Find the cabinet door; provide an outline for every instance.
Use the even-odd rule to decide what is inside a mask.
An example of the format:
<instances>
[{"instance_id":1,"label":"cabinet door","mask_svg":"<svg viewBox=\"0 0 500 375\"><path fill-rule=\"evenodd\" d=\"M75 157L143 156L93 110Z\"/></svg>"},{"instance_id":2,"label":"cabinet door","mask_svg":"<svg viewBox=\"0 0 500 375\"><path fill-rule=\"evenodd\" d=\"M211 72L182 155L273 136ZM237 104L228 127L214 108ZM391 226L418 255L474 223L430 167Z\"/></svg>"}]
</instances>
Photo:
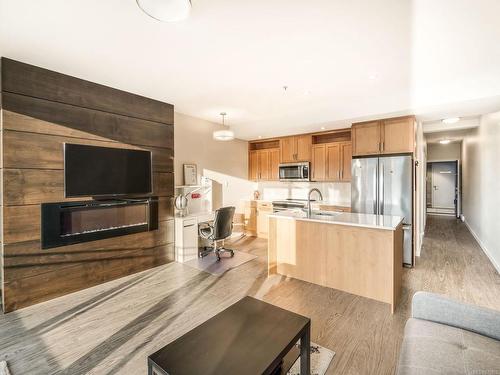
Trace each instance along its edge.
<instances>
[{"instance_id":1,"label":"cabinet door","mask_svg":"<svg viewBox=\"0 0 500 375\"><path fill-rule=\"evenodd\" d=\"M258 180L259 176L259 168L258 163L259 165L258 156L258 152L256 151L250 151L249 154L249 179L252 180Z\"/></svg>"},{"instance_id":2,"label":"cabinet door","mask_svg":"<svg viewBox=\"0 0 500 375\"><path fill-rule=\"evenodd\" d=\"M353 124L352 128L353 150L353 155L357 156L364 155L371 155L380 154L381 142L381 126L379 121L372 121L374 122L369 122L357 124Z\"/></svg>"},{"instance_id":3,"label":"cabinet door","mask_svg":"<svg viewBox=\"0 0 500 375\"><path fill-rule=\"evenodd\" d=\"M245 231L250 233L253 235L257 234L256 233L257 225L257 212L256 203L253 201L249 201L245 202L244 210L245 226Z\"/></svg>"},{"instance_id":4,"label":"cabinet door","mask_svg":"<svg viewBox=\"0 0 500 375\"><path fill-rule=\"evenodd\" d=\"M324 144L322 145L316 145L312 146L312 177L311 175L313 181L322 181L326 179L326 148Z\"/></svg>"},{"instance_id":5,"label":"cabinet door","mask_svg":"<svg viewBox=\"0 0 500 375\"><path fill-rule=\"evenodd\" d=\"M272 205L270 204L266 204L265 203L266 207L264 207L259 203L257 210L257 236L260 238L267 238L268 236L269 217L268 217L272 212Z\"/></svg>"},{"instance_id":6,"label":"cabinet door","mask_svg":"<svg viewBox=\"0 0 500 375\"><path fill-rule=\"evenodd\" d=\"M403 153L414 153L415 131L414 125L415 123L413 117L406 117L404 118L400 118L384 120L382 122L382 154Z\"/></svg>"},{"instance_id":7,"label":"cabinet door","mask_svg":"<svg viewBox=\"0 0 500 375\"><path fill-rule=\"evenodd\" d=\"M269 180L270 176L270 166L269 151L267 150L262 150L258 152L259 177L259 180Z\"/></svg>"},{"instance_id":8,"label":"cabinet door","mask_svg":"<svg viewBox=\"0 0 500 375\"><path fill-rule=\"evenodd\" d=\"M329 181L339 181L341 177L340 173L341 169L340 145L340 144L336 143L337 144L330 144L326 145L326 154L327 164L326 179Z\"/></svg>"},{"instance_id":9,"label":"cabinet door","mask_svg":"<svg viewBox=\"0 0 500 375\"><path fill-rule=\"evenodd\" d=\"M345 143L341 143L340 147L341 163L341 181L350 181L351 179L351 172L352 150L352 145L349 141Z\"/></svg>"},{"instance_id":10,"label":"cabinet door","mask_svg":"<svg viewBox=\"0 0 500 375\"><path fill-rule=\"evenodd\" d=\"M310 135L303 135L301 136L295 136L296 140L295 142L296 146L295 155L295 160L301 162L311 161L312 136Z\"/></svg>"},{"instance_id":11,"label":"cabinet door","mask_svg":"<svg viewBox=\"0 0 500 375\"><path fill-rule=\"evenodd\" d=\"M280 158L282 163L292 162L296 161L295 158L296 141L295 137L285 137L287 138L282 138L280 141L280 148L281 158Z\"/></svg>"},{"instance_id":12,"label":"cabinet door","mask_svg":"<svg viewBox=\"0 0 500 375\"><path fill-rule=\"evenodd\" d=\"M278 149L271 149L273 150L269 150L270 166L269 173L269 180L275 180L275 181L279 180L279 172L280 154L280 150Z\"/></svg>"}]
</instances>

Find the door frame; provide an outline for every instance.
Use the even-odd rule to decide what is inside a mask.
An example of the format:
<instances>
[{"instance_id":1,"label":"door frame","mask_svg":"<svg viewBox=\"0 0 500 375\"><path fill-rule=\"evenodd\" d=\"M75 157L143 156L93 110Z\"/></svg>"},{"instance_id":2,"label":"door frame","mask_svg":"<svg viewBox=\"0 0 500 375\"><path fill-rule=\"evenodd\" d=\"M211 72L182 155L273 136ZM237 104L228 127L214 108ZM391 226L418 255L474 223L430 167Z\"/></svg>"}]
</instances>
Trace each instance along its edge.
<instances>
[{"instance_id":1,"label":"door frame","mask_svg":"<svg viewBox=\"0 0 500 375\"><path fill-rule=\"evenodd\" d=\"M459 159L450 159L444 160L438 159L440 160L427 160L426 165L426 180L427 178L427 172L430 165L431 169L431 177L432 175L432 163L455 163L456 170L455 185L455 217L460 219L462 207L461 203L462 195L461 187L462 183L461 178L461 164ZM427 190L426 192L425 207L426 211L426 215L428 214L427 209L428 209L427 204ZM430 193L432 197L432 190ZM427 185L427 179L426 182Z\"/></svg>"}]
</instances>

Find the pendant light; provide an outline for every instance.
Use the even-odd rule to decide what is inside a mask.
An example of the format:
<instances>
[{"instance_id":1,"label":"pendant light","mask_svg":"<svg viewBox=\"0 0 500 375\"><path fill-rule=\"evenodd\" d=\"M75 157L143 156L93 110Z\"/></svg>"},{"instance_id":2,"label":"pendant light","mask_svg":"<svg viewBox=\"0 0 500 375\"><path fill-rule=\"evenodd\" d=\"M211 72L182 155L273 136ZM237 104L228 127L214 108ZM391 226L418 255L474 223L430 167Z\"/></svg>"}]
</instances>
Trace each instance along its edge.
<instances>
[{"instance_id":1,"label":"pendant light","mask_svg":"<svg viewBox=\"0 0 500 375\"><path fill-rule=\"evenodd\" d=\"M191 0L136 0L137 4L141 10L149 16L159 21L168 22L177 22L186 19L189 15L191 8Z\"/></svg>"},{"instance_id":2,"label":"pendant light","mask_svg":"<svg viewBox=\"0 0 500 375\"><path fill-rule=\"evenodd\" d=\"M227 128L222 130L218 130L213 132L213 139L220 141L229 141L234 139L234 133L227 125ZM222 117L222 123L223 127L226 127L225 122L225 116L228 114L224 112L219 113Z\"/></svg>"}]
</instances>

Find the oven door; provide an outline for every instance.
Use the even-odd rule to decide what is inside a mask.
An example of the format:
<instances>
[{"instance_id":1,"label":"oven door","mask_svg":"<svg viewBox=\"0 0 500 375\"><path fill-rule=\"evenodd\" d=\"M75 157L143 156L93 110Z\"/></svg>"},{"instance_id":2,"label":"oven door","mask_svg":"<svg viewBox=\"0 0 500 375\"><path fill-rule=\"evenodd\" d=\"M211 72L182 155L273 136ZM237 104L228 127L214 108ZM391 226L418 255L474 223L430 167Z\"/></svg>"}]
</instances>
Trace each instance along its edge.
<instances>
[{"instance_id":1,"label":"oven door","mask_svg":"<svg viewBox=\"0 0 500 375\"><path fill-rule=\"evenodd\" d=\"M279 169L279 177L280 181L309 181L309 163L295 163L293 164L280 164Z\"/></svg>"}]
</instances>

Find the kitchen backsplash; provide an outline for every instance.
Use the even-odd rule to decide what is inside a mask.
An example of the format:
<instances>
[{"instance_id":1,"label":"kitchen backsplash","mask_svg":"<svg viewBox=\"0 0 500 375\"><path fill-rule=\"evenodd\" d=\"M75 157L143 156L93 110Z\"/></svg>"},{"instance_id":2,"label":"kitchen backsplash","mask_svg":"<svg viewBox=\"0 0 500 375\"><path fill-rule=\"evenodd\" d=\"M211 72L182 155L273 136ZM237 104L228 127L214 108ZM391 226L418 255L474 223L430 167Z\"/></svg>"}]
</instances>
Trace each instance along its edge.
<instances>
[{"instance_id":1,"label":"kitchen backsplash","mask_svg":"<svg viewBox=\"0 0 500 375\"><path fill-rule=\"evenodd\" d=\"M262 200L281 200L289 198L298 199L307 199L307 194L311 188L318 188L322 193L324 201L327 201L332 204L346 206L350 206L351 200L351 183L317 182L258 182L258 188ZM312 199L319 199L315 193Z\"/></svg>"}]
</instances>

